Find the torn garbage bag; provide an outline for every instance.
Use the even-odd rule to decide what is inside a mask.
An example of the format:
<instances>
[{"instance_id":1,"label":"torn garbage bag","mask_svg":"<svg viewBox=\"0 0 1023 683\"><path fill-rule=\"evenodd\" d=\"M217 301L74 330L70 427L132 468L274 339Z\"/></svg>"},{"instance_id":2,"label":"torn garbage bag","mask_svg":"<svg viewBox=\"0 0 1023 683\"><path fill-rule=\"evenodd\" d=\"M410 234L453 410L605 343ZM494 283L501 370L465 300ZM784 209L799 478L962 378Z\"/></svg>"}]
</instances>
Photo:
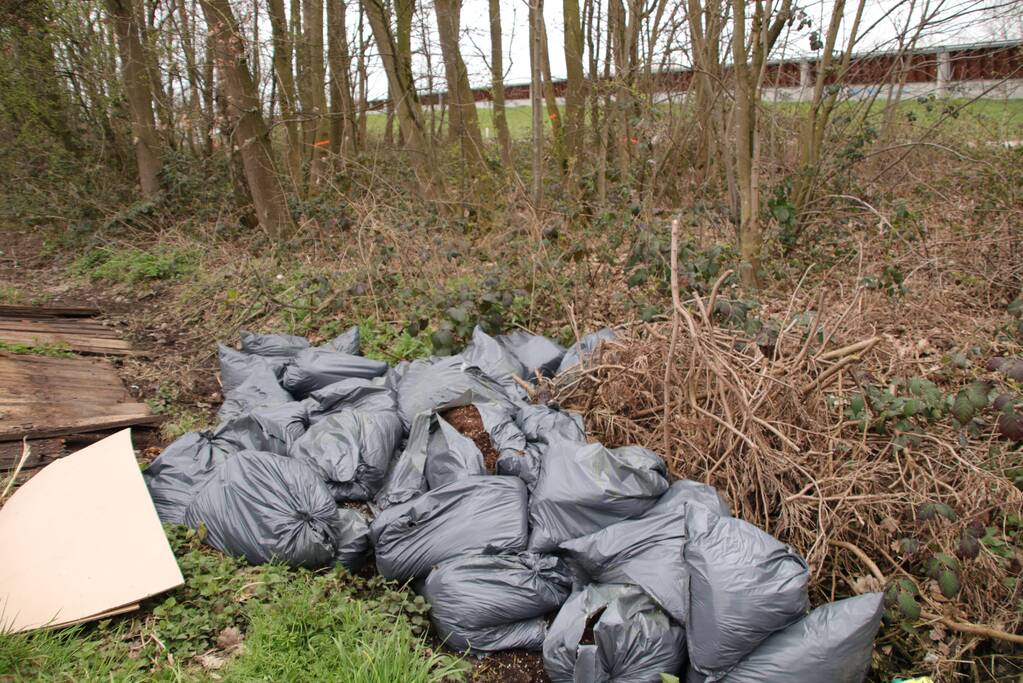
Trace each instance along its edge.
<instances>
[{"instance_id":1,"label":"torn garbage bag","mask_svg":"<svg viewBox=\"0 0 1023 683\"><path fill-rule=\"evenodd\" d=\"M527 536L526 491L524 484L516 477L484 476L459 480L423 494L404 503L387 508L378 514L371 525L371 537L375 548L378 572L386 578L401 581L425 577L431 567L447 559L473 553L490 552L519 552L525 550Z\"/></svg>"},{"instance_id":2,"label":"torn garbage bag","mask_svg":"<svg viewBox=\"0 0 1023 683\"><path fill-rule=\"evenodd\" d=\"M387 363L349 354L318 348L309 348L298 353L291 364L286 367L280 383L296 397L304 397L317 390L339 381L352 378L371 378L383 375L388 371Z\"/></svg>"},{"instance_id":3,"label":"torn garbage bag","mask_svg":"<svg viewBox=\"0 0 1023 683\"><path fill-rule=\"evenodd\" d=\"M240 334L242 350L247 353L259 356L289 358L293 357L303 350L311 346L308 340L300 336L285 334L261 334L243 330Z\"/></svg>"},{"instance_id":4,"label":"torn garbage bag","mask_svg":"<svg viewBox=\"0 0 1023 683\"><path fill-rule=\"evenodd\" d=\"M220 464L185 510L184 523L194 528L204 525L207 532L204 542L229 555L244 557L249 563L258 564L277 560L293 566L322 567L331 563L337 551L338 535L338 514L335 502L324 484L305 462L268 453L245 450Z\"/></svg>"},{"instance_id":5,"label":"torn garbage bag","mask_svg":"<svg viewBox=\"0 0 1023 683\"><path fill-rule=\"evenodd\" d=\"M378 492L384 481L402 434L401 424L395 410L369 410L357 408L341 408L312 424L302 437L295 442L290 454L311 464L330 489L336 501L368 501Z\"/></svg>"},{"instance_id":6,"label":"torn garbage bag","mask_svg":"<svg viewBox=\"0 0 1023 683\"><path fill-rule=\"evenodd\" d=\"M770 636L719 680L723 683L788 683L792 681L826 681L830 683L862 683L870 667L874 639L880 624L883 607L883 593L871 593L842 600L820 606L792 625ZM686 683L704 683L708 679L691 668Z\"/></svg>"},{"instance_id":7,"label":"torn garbage bag","mask_svg":"<svg viewBox=\"0 0 1023 683\"><path fill-rule=\"evenodd\" d=\"M405 449L391 471L376 503L381 508L405 501L416 495L459 479L501 472L500 460L521 453L526 446L526 440L512 418L502 405L481 400L470 405L475 409L492 448L498 455L497 465L487 463L481 450L473 440L462 434L445 418L445 413L421 413L414 418Z\"/></svg>"},{"instance_id":8,"label":"torn garbage bag","mask_svg":"<svg viewBox=\"0 0 1023 683\"><path fill-rule=\"evenodd\" d=\"M495 402L513 416L516 410L515 404L506 394L501 385L478 368L465 364L460 356L449 357L422 359L412 362L405 370L397 386L399 413L406 428L410 428L413 420L419 413L436 411L451 407L462 406L481 401Z\"/></svg>"},{"instance_id":9,"label":"torn garbage bag","mask_svg":"<svg viewBox=\"0 0 1023 683\"><path fill-rule=\"evenodd\" d=\"M566 351L557 369L558 374L574 368L587 360L598 348L603 341L615 339L616 334L609 328L604 328L596 332L585 335Z\"/></svg>"},{"instance_id":10,"label":"torn garbage bag","mask_svg":"<svg viewBox=\"0 0 1023 683\"><path fill-rule=\"evenodd\" d=\"M668 487L665 464L659 456L645 448L630 446L609 449L600 444L558 442L547 447L542 463L539 478L532 492L529 511L531 530L529 549L535 552L549 552L565 541L592 533L619 521L640 516L652 506Z\"/></svg>"},{"instance_id":11,"label":"torn garbage bag","mask_svg":"<svg viewBox=\"0 0 1023 683\"><path fill-rule=\"evenodd\" d=\"M570 596L549 628L543 648L545 670L553 683L660 683L662 673L677 675L683 667L685 658L683 628L671 620L639 587L617 584L591 584Z\"/></svg>"},{"instance_id":12,"label":"torn garbage bag","mask_svg":"<svg viewBox=\"0 0 1023 683\"><path fill-rule=\"evenodd\" d=\"M522 378L532 381L537 373L549 377L555 373L566 351L565 347L543 336L531 334L521 330L517 330L495 338L502 346L515 356L524 368L525 374Z\"/></svg>"},{"instance_id":13,"label":"torn garbage bag","mask_svg":"<svg viewBox=\"0 0 1023 683\"><path fill-rule=\"evenodd\" d=\"M225 393L225 398L218 412L218 418L222 421L229 420L259 408L275 407L293 401L293 396L280 385L276 372L269 366L255 367L242 383L230 391Z\"/></svg>"},{"instance_id":14,"label":"torn garbage bag","mask_svg":"<svg viewBox=\"0 0 1023 683\"><path fill-rule=\"evenodd\" d=\"M562 543L559 548L566 554L566 560L591 581L602 583L623 583L638 585L665 611L679 623L687 623L688 599L688 576L682 555L686 539L685 506L681 505L656 512L652 509L640 518L619 522L594 533Z\"/></svg>"},{"instance_id":15,"label":"torn garbage bag","mask_svg":"<svg viewBox=\"0 0 1023 683\"><path fill-rule=\"evenodd\" d=\"M756 527L740 519L722 517L699 505L687 506L687 538L684 557L690 576L690 599L687 635L690 661L693 667L713 681L717 680L773 633L787 627L802 618L808 610L807 584L809 576L807 564L794 550Z\"/></svg>"},{"instance_id":16,"label":"torn garbage bag","mask_svg":"<svg viewBox=\"0 0 1023 683\"><path fill-rule=\"evenodd\" d=\"M417 585L417 590L430 604L430 618L441 640L452 649L479 653L511 649L540 650L546 634L546 623L543 616L558 609L568 596L571 588L571 577L562 563L553 555L520 554L476 555L453 558L437 565L425 580Z\"/></svg>"},{"instance_id":17,"label":"torn garbage bag","mask_svg":"<svg viewBox=\"0 0 1023 683\"><path fill-rule=\"evenodd\" d=\"M334 526L337 536L336 548L333 560L335 564L341 564L351 571L356 571L362 568L368 560L372 552L369 535L369 526L362 514L356 510L339 506Z\"/></svg>"}]
</instances>

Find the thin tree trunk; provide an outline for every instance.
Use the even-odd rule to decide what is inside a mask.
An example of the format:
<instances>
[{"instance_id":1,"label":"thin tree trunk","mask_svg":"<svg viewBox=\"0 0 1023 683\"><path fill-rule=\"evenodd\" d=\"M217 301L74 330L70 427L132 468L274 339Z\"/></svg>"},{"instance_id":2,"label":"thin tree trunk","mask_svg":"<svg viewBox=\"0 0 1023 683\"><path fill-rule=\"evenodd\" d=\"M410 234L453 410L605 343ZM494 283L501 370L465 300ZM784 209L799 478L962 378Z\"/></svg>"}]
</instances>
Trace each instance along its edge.
<instances>
[{"instance_id":1,"label":"thin tree trunk","mask_svg":"<svg viewBox=\"0 0 1023 683\"><path fill-rule=\"evenodd\" d=\"M328 32L328 59L330 70L331 149L335 154L348 153L353 148L355 132L354 104L353 100L350 73L351 59L346 24L346 0L327 0Z\"/></svg>"},{"instance_id":2,"label":"thin tree trunk","mask_svg":"<svg viewBox=\"0 0 1023 683\"><path fill-rule=\"evenodd\" d=\"M359 2L359 11L358 27L359 37L359 60L358 64L359 80L359 113L357 142L356 149L361 149L367 139L368 123L368 103L367 62L366 58L368 46L364 31L365 15L363 3Z\"/></svg>"},{"instance_id":3,"label":"thin tree trunk","mask_svg":"<svg viewBox=\"0 0 1023 683\"><path fill-rule=\"evenodd\" d=\"M323 0L302 0L304 48L306 52L306 66L305 92L303 98L303 108L307 115L311 115L306 137L307 157L309 164L309 191L320 186L324 174L324 156L329 144L329 122L326 116L328 112L325 90L326 83L324 61L325 54L323 36L324 23Z\"/></svg>"},{"instance_id":4,"label":"thin tree trunk","mask_svg":"<svg viewBox=\"0 0 1023 683\"><path fill-rule=\"evenodd\" d=\"M566 166L565 162L564 133L559 108L556 101L556 96L551 71L547 35L544 18L541 10L538 19L540 38L540 65L542 70L543 86L543 94L546 105L548 118L551 122L551 126L553 145L553 150L555 157L558 161L558 167L564 172Z\"/></svg>"},{"instance_id":5,"label":"thin tree trunk","mask_svg":"<svg viewBox=\"0 0 1023 683\"><path fill-rule=\"evenodd\" d=\"M563 7L565 28L564 39L564 51L566 66L565 119L565 149L567 165L567 174L570 181L575 175L582 147L584 105L583 38L579 4L579 0L563 0Z\"/></svg>"},{"instance_id":6,"label":"thin tree trunk","mask_svg":"<svg viewBox=\"0 0 1023 683\"><path fill-rule=\"evenodd\" d=\"M247 64L243 35L228 0L200 0L214 47L222 90L226 101L228 117L237 121L234 127L237 148L241 156L246 182L260 225L272 240L278 242L290 234L294 227L283 190L276 175L267 126L259 112L258 93Z\"/></svg>"},{"instance_id":7,"label":"thin tree trunk","mask_svg":"<svg viewBox=\"0 0 1023 683\"><path fill-rule=\"evenodd\" d=\"M491 50L492 115L493 123L497 133L502 160L506 168L510 170L513 165L510 134L507 122L505 103L502 34L501 23L500 0L489 0L489 7Z\"/></svg>"},{"instance_id":8,"label":"thin tree trunk","mask_svg":"<svg viewBox=\"0 0 1023 683\"><path fill-rule=\"evenodd\" d=\"M541 64L542 40L542 22L543 0L531 0L529 7L529 17L531 52L531 79L530 96L532 115L532 139L533 209L538 218L542 209L543 197L543 120L542 101L543 73Z\"/></svg>"},{"instance_id":9,"label":"thin tree trunk","mask_svg":"<svg viewBox=\"0 0 1023 683\"><path fill-rule=\"evenodd\" d=\"M268 13L271 25L273 40L273 64L280 101L281 112L286 134L284 157L293 188L297 191L302 187L302 148L300 132L297 118L297 98L292 59L293 50L283 0L268 0Z\"/></svg>"},{"instance_id":10,"label":"thin tree trunk","mask_svg":"<svg viewBox=\"0 0 1023 683\"><path fill-rule=\"evenodd\" d=\"M125 90L131 114L132 128L140 183L143 195L148 198L154 197L160 190L159 175L162 167L160 139L156 130L150 79L145 64L145 53L141 38L139 22L130 0L106 0L108 11L113 22L119 48Z\"/></svg>"},{"instance_id":11,"label":"thin tree trunk","mask_svg":"<svg viewBox=\"0 0 1023 683\"><path fill-rule=\"evenodd\" d=\"M449 106L451 110L451 130L460 142L463 158L469 167L472 175L477 178L487 170L475 101L469 82L467 70L458 45L460 22L461 0L434 0L438 26L438 30L448 86Z\"/></svg>"}]
</instances>

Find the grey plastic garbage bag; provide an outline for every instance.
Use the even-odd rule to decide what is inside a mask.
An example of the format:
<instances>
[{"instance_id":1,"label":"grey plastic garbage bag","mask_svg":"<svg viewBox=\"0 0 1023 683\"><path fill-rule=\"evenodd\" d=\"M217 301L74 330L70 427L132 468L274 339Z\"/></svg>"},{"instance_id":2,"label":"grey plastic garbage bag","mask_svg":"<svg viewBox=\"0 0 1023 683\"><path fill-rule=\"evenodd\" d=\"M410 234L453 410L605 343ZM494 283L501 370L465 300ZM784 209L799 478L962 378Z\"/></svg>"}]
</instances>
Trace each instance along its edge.
<instances>
[{"instance_id":1,"label":"grey plastic garbage bag","mask_svg":"<svg viewBox=\"0 0 1023 683\"><path fill-rule=\"evenodd\" d=\"M293 357L302 350L311 346L308 340L300 336L285 334L261 334L243 330L240 334L242 350L247 353L260 356L289 358Z\"/></svg>"},{"instance_id":2,"label":"grey plastic garbage bag","mask_svg":"<svg viewBox=\"0 0 1023 683\"><path fill-rule=\"evenodd\" d=\"M602 583L624 583L638 585L666 612L679 623L687 623L688 601L688 575L682 554L686 539L685 505L658 512L649 511L640 518L619 522L594 533L562 543L559 548L565 554L566 560L591 581Z\"/></svg>"},{"instance_id":3,"label":"grey plastic garbage bag","mask_svg":"<svg viewBox=\"0 0 1023 683\"><path fill-rule=\"evenodd\" d=\"M397 415L397 397L393 387L388 384L384 377L369 379L358 378L339 381L311 393L305 400L309 408L311 422L315 422L332 413L344 409L354 409L370 412L390 412Z\"/></svg>"},{"instance_id":4,"label":"grey plastic garbage bag","mask_svg":"<svg viewBox=\"0 0 1023 683\"><path fill-rule=\"evenodd\" d=\"M372 552L369 534L369 526L362 514L358 510L342 507L338 507L334 525L337 538L333 561L346 567L351 571L356 571L365 565Z\"/></svg>"},{"instance_id":5,"label":"grey plastic garbage bag","mask_svg":"<svg viewBox=\"0 0 1023 683\"><path fill-rule=\"evenodd\" d=\"M616 584L591 584L570 596L549 628L543 647L544 667L553 683L661 683L660 673L677 675L685 664L684 629L669 619L639 587Z\"/></svg>"},{"instance_id":6,"label":"grey plastic garbage bag","mask_svg":"<svg viewBox=\"0 0 1023 683\"><path fill-rule=\"evenodd\" d=\"M218 412L218 418L223 422L260 408L275 407L293 401L291 394L281 387L276 372L269 366L255 367L246 379L240 385L225 393L225 398Z\"/></svg>"},{"instance_id":7,"label":"grey plastic garbage bag","mask_svg":"<svg viewBox=\"0 0 1023 683\"><path fill-rule=\"evenodd\" d=\"M237 454L220 464L186 509L184 523L194 528L204 525L207 531L205 542L227 554L243 557L253 565L278 560L293 566L320 567L330 564L335 556L338 538L336 505L325 485L305 462L269 453L246 451Z\"/></svg>"},{"instance_id":8,"label":"grey plastic garbage bag","mask_svg":"<svg viewBox=\"0 0 1023 683\"><path fill-rule=\"evenodd\" d=\"M158 515L163 523L174 524L184 524L185 510L201 486L212 475L218 465L235 451L231 446L217 441L210 432L185 434L166 447L162 452L142 473Z\"/></svg>"},{"instance_id":9,"label":"grey plastic garbage bag","mask_svg":"<svg viewBox=\"0 0 1023 683\"><path fill-rule=\"evenodd\" d=\"M284 358L272 358L248 354L218 343L218 356L220 371L221 391L225 395L234 390L242 384L255 372L260 369L269 368L277 377L283 372L283 368L288 360Z\"/></svg>"},{"instance_id":10,"label":"grey plastic garbage bag","mask_svg":"<svg viewBox=\"0 0 1023 683\"><path fill-rule=\"evenodd\" d=\"M295 443L305 433L309 423L307 406L301 402L292 401L273 407L257 408L248 413L233 418L219 425L214 432L214 436L234 451L251 450L270 452L280 455L287 455Z\"/></svg>"},{"instance_id":11,"label":"grey plastic garbage bag","mask_svg":"<svg viewBox=\"0 0 1023 683\"><path fill-rule=\"evenodd\" d=\"M716 680L734 666L774 632L782 630L802 618L809 608L807 586L809 576L807 564L793 549L743 520L718 516L701 505L687 506L687 540L684 557L690 576L690 599L687 635L690 662L695 669L708 676L709 680Z\"/></svg>"},{"instance_id":12,"label":"grey plastic garbage bag","mask_svg":"<svg viewBox=\"0 0 1023 683\"><path fill-rule=\"evenodd\" d=\"M301 351L296 355L292 363L285 368L281 383L286 389L298 397L304 397L317 390L339 381L352 378L371 378L380 376L388 371L387 363L349 354L318 348L310 348Z\"/></svg>"},{"instance_id":13,"label":"grey plastic garbage bag","mask_svg":"<svg viewBox=\"0 0 1023 683\"><path fill-rule=\"evenodd\" d=\"M392 469L375 504L381 508L405 501L423 492L446 484L458 479L489 474L481 451L472 440L458 432L440 413L421 413L414 418L405 449ZM515 422L502 405L482 401L471 404L478 410L484 429L490 437L492 446L498 453L497 473L505 474L500 467L501 459L521 453L526 446L525 439Z\"/></svg>"},{"instance_id":14,"label":"grey plastic garbage bag","mask_svg":"<svg viewBox=\"0 0 1023 683\"><path fill-rule=\"evenodd\" d=\"M633 445L609 450L600 444L558 442L548 446L543 457L539 478L532 492L529 511L531 530L529 549L534 552L549 552L565 541L592 533L619 521L640 516L652 506L668 487L665 463L652 451Z\"/></svg>"},{"instance_id":15,"label":"grey plastic garbage bag","mask_svg":"<svg viewBox=\"0 0 1023 683\"><path fill-rule=\"evenodd\" d=\"M496 555L476 555L453 558L437 565L416 588L431 606L430 617L440 639L451 648L478 653L514 649L540 650L546 634L546 623L543 616L558 609L568 596L571 588L571 576L561 562L555 556L521 553Z\"/></svg>"},{"instance_id":16,"label":"grey plastic garbage bag","mask_svg":"<svg viewBox=\"0 0 1023 683\"><path fill-rule=\"evenodd\" d=\"M721 679L721 683L788 683L792 681L825 681L829 683L862 683L870 667L874 639L879 628L883 609L883 593L870 593L822 605L789 627L770 636ZM686 682L703 683L709 679L691 669Z\"/></svg>"},{"instance_id":17,"label":"grey plastic garbage bag","mask_svg":"<svg viewBox=\"0 0 1023 683\"><path fill-rule=\"evenodd\" d=\"M473 331L471 342L466 346L461 355L465 362L480 369L488 376L498 382L509 396L523 398L527 395L524 390L513 378L525 379L527 374L526 369L516 356L495 338L487 334L477 325Z\"/></svg>"},{"instance_id":18,"label":"grey plastic garbage bag","mask_svg":"<svg viewBox=\"0 0 1023 683\"><path fill-rule=\"evenodd\" d=\"M532 381L538 371L542 376L552 376L557 369L566 351L565 347L543 336L531 334L520 329L495 338L506 349L514 355L524 368L526 375L522 378Z\"/></svg>"},{"instance_id":19,"label":"grey plastic garbage bag","mask_svg":"<svg viewBox=\"0 0 1023 683\"><path fill-rule=\"evenodd\" d=\"M730 508L714 487L703 483L690 480L679 480L672 483L668 489L651 509L648 514L663 512L682 508L686 503L698 503L720 516L727 517L731 516Z\"/></svg>"},{"instance_id":20,"label":"grey plastic garbage bag","mask_svg":"<svg viewBox=\"0 0 1023 683\"><path fill-rule=\"evenodd\" d=\"M521 481L514 477L484 476L459 480L382 511L371 524L371 536L376 553L376 562L379 573L386 578L401 581L425 577L432 567L447 559L480 552L524 552L527 538L526 489Z\"/></svg>"},{"instance_id":21,"label":"grey plastic garbage bag","mask_svg":"<svg viewBox=\"0 0 1023 683\"><path fill-rule=\"evenodd\" d=\"M361 340L358 326L352 326L344 332L328 342L319 347L333 351L354 355L361 355L360 347L361 345Z\"/></svg>"},{"instance_id":22,"label":"grey plastic garbage bag","mask_svg":"<svg viewBox=\"0 0 1023 683\"><path fill-rule=\"evenodd\" d=\"M461 406L480 401L490 401L496 403L513 416L517 407L507 395L501 385L478 368L466 365L460 356L451 356L440 358L419 359L413 362L406 368L397 386L399 413L406 428L410 428L413 420L419 413L437 411L456 406Z\"/></svg>"},{"instance_id":23,"label":"grey plastic garbage bag","mask_svg":"<svg viewBox=\"0 0 1023 683\"><path fill-rule=\"evenodd\" d=\"M578 442L585 442L586 438L582 416L578 414L539 404L520 404L516 418L516 422L528 442L552 443L559 440L564 440Z\"/></svg>"},{"instance_id":24,"label":"grey plastic garbage bag","mask_svg":"<svg viewBox=\"0 0 1023 683\"><path fill-rule=\"evenodd\" d=\"M289 451L292 456L309 462L325 482L337 502L370 500L378 491L384 482L393 457L402 435L401 423L395 410L372 410L344 407L313 423Z\"/></svg>"},{"instance_id":25,"label":"grey plastic garbage bag","mask_svg":"<svg viewBox=\"0 0 1023 683\"><path fill-rule=\"evenodd\" d=\"M609 328L605 328L592 333L585 335L566 351L556 371L559 374L574 368L587 360L597 349L603 341L615 339L616 334Z\"/></svg>"}]
</instances>

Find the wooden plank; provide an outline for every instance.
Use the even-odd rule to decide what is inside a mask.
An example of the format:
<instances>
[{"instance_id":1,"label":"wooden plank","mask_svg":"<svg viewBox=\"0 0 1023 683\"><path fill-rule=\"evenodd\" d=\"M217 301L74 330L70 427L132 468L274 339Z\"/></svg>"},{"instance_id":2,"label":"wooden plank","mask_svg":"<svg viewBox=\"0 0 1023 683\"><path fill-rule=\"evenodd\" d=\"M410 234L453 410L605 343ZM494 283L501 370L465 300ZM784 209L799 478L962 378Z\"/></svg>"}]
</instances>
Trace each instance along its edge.
<instances>
[{"instance_id":1,"label":"wooden plank","mask_svg":"<svg viewBox=\"0 0 1023 683\"><path fill-rule=\"evenodd\" d=\"M146 425L156 425L164 420L164 416L147 413L139 412L131 414L100 416L68 421L60 424L20 425L16 428L5 425L0 426L0 441L20 440L26 434L35 439L76 434L82 432ZM138 404L147 408L145 404Z\"/></svg>"},{"instance_id":2,"label":"wooden plank","mask_svg":"<svg viewBox=\"0 0 1023 683\"><path fill-rule=\"evenodd\" d=\"M98 308L86 306L34 306L0 305L0 315L12 315L36 317L94 317L102 314Z\"/></svg>"},{"instance_id":3,"label":"wooden plank","mask_svg":"<svg viewBox=\"0 0 1023 683\"><path fill-rule=\"evenodd\" d=\"M54 460L68 455L64 438L46 438L48 439L29 440L30 454L23 465L23 470L29 470L44 466ZM22 443L20 440L0 443L0 471L10 471L14 469L22 456Z\"/></svg>"}]
</instances>

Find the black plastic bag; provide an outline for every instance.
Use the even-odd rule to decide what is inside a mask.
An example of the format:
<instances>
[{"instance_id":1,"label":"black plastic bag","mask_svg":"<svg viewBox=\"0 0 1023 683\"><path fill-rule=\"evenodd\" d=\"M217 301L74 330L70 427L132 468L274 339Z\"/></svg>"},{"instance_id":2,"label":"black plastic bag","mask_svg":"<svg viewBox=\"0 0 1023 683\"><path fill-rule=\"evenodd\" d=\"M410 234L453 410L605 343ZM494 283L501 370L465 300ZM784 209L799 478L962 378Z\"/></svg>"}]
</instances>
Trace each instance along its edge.
<instances>
[{"instance_id":1,"label":"black plastic bag","mask_svg":"<svg viewBox=\"0 0 1023 683\"><path fill-rule=\"evenodd\" d=\"M309 407L310 421L314 423L326 416L344 409L354 409L370 412L391 412L397 414L397 398L393 387L382 376L371 379L356 378L339 381L311 393L304 401Z\"/></svg>"},{"instance_id":2,"label":"black plastic bag","mask_svg":"<svg viewBox=\"0 0 1023 683\"><path fill-rule=\"evenodd\" d=\"M437 565L415 589L431 604L430 617L440 639L452 649L477 653L514 649L540 650L546 634L546 623L543 616L558 609L568 596L571 588L571 576L561 562L553 555L520 554L474 555L453 558Z\"/></svg>"},{"instance_id":3,"label":"black plastic bag","mask_svg":"<svg viewBox=\"0 0 1023 683\"><path fill-rule=\"evenodd\" d=\"M514 355L524 368L526 374L522 378L531 381L535 378L537 372L544 376L550 377L555 373L566 351L565 347L543 336L531 334L521 330L517 330L510 333L496 337L497 341L506 349Z\"/></svg>"},{"instance_id":4,"label":"black plastic bag","mask_svg":"<svg viewBox=\"0 0 1023 683\"><path fill-rule=\"evenodd\" d=\"M284 365L289 361L285 358L264 357L245 353L218 343L218 357L220 369L221 392L226 395L242 385L252 374L261 369L270 369L278 378L283 372Z\"/></svg>"},{"instance_id":5,"label":"black plastic bag","mask_svg":"<svg viewBox=\"0 0 1023 683\"><path fill-rule=\"evenodd\" d=\"M515 415L516 407L501 385L478 368L466 364L460 356L423 359L412 362L405 370L397 386L399 413L406 428L410 428L417 414L439 411L452 407L461 406L483 401L495 402L511 415Z\"/></svg>"},{"instance_id":6,"label":"black plastic bag","mask_svg":"<svg viewBox=\"0 0 1023 683\"><path fill-rule=\"evenodd\" d=\"M562 373L571 370L588 361L590 356L597 350L603 341L615 339L616 334L609 328L605 328L592 333L585 335L566 351L557 369L556 374Z\"/></svg>"},{"instance_id":7,"label":"black plastic bag","mask_svg":"<svg viewBox=\"0 0 1023 683\"><path fill-rule=\"evenodd\" d=\"M559 548L574 568L591 582L632 584L639 586L666 612L679 623L686 624L688 607L688 575L683 558L683 549L686 541L685 506L658 512L651 511L639 518L620 522L588 535L561 543Z\"/></svg>"},{"instance_id":8,"label":"black plastic bag","mask_svg":"<svg viewBox=\"0 0 1023 683\"><path fill-rule=\"evenodd\" d=\"M351 571L356 571L365 566L372 553L368 523L359 511L343 507L338 507L334 526L337 538L333 562L344 566Z\"/></svg>"},{"instance_id":9,"label":"black plastic bag","mask_svg":"<svg viewBox=\"0 0 1023 683\"><path fill-rule=\"evenodd\" d=\"M298 353L291 364L285 368L281 381L282 386L297 397L304 397L315 391L345 379L358 378L368 379L384 375L388 369L387 363L349 354L318 348L309 348Z\"/></svg>"},{"instance_id":10,"label":"black plastic bag","mask_svg":"<svg viewBox=\"0 0 1023 683\"><path fill-rule=\"evenodd\" d=\"M166 524L184 524L185 510L192 501L199 488L212 476L217 466L236 451L231 445L215 439L210 432L184 434L166 447L162 452L142 473L156 510L161 521Z\"/></svg>"},{"instance_id":11,"label":"black plastic bag","mask_svg":"<svg viewBox=\"0 0 1023 683\"><path fill-rule=\"evenodd\" d=\"M560 441L547 447L543 457L539 478L532 492L529 509L531 529L529 549L534 552L551 552L565 541L592 533L620 521L640 516L655 504L668 487L665 463L652 451L636 446L608 449L601 445Z\"/></svg>"},{"instance_id":12,"label":"black plastic bag","mask_svg":"<svg viewBox=\"0 0 1023 683\"><path fill-rule=\"evenodd\" d=\"M218 426L214 433L216 438L231 447L234 451L251 450L270 452L280 455L288 455L293 446L305 433L309 423L307 406L301 402L292 401L274 407L258 408L246 414L234 418Z\"/></svg>"},{"instance_id":13,"label":"black plastic bag","mask_svg":"<svg viewBox=\"0 0 1023 683\"><path fill-rule=\"evenodd\" d=\"M770 636L725 675L718 679L721 683L788 683L792 681L820 681L830 683L862 683L870 667L874 639L880 625L883 608L883 593L870 593L823 605L815 609L808 615L785 629ZM686 680L690 683L702 683L711 680L691 668Z\"/></svg>"},{"instance_id":14,"label":"black plastic bag","mask_svg":"<svg viewBox=\"0 0 1023 683\"><path fill-rule=\"evenodd\" d=\"M227 421L260 408L270 408L279 406L293 401L292 395L281 386L276 373L270 366L264 367L255 367L246 380L230 391L225 393L225 398L218 412L218 417L221 422Z\"/></svg>"},{"instance_id":15,"label":"black plastic bag","mask_svg":"<svg viewBox=\"0 0 1023 683\"><path fill-rule=\"evenodd\" d=\"M483 552L520 552L525 550L528 529L526 509L526 490L522 481L514 477L485 476L463 479L427 492L404 503L392 506L380 512L371 524L371 537L375 548L378 572L386 578L401 581L425 577L432 567L447 559Z\"/></svg>"},{"instance_id":16,"label":"black plastic bag","mask_svg":"<svg viewBox=\"0 0 1023 683\"><path fill-rule=\"evenodd\" d=\"M696 670L715 680L734 666L772 634L789 626L803 617L809 608L807 589L809 574L806 562L791 548L754 526L740 519L721 517L700 504L687 507L687 535L684 557L690 577L690 598L687 633L690 662Z\"/></svg>"},{"instance_id":17,"label":"black plastic bag","mask_svg":"<svg viewBox=\"0 0 1023 683\"><path fill-rule=\"evenodd\" d=\"M344 332L325 344L323 344L318 348L354 355L361 355L360 347L361 343L360 332L358 326L352 326Z\"/></svg>"},{"instance_id":18,"label":"black plastic bag","mask_svg":"<svg viewBox=\"0 0 1023 683\"><path fill-rule=\"evenodd\" d=\"M509 396L517 398L525 398L527 392L513 379L513 375L521 379L528 377L526 369L516 356L495 338L487 334L477 325L473 331L472 340L463 351L461 355L467 364L477 367L483 371L489 377L498 382Z\"/></svg>"},{"instance_id":19,"label":"black plastic bag","mask_svg":"<svg viewBox=\"0 0 1023 683\"><path fill-rule=\"evenodd\" d=\"M292 358L304 349L311 347L310 342L304 337L286 334L261 334L243 330L240 334L242 350L246 353L260 356L271 357Z\"/></svg>"},{"instance_id":20,"label":"black plastic bag","mask_svg":"<svg viewBox=\"0 0 1023 683\"><path fill-rule=\"evenodd\" d=\"M258 564L277 560L293 566L320 567L331 564L337 551L338 537L338 509L326 486L305 462L268 453L245 451L225 460L199 490L185 512L184 523L194 528L204 525L206 532L205 542L229 555L243 557L250 563Z\"/></svg>"},{"instance_id":21,"label":"black plastic bag","mask_svg":"<svg viewBox=\"0 0 1023 683\"><path fill-rule=\"evenodd\" d=\"M545 670L553 683L661 683L661 673L676 675L681 672L685 662L684 629L671 620L639 587L619 584L592 584L571 595L549 628L543 648Z\"/></svg>"},{"instance_id":22,"label":"black plastic bag","mask_svg":"<svg viewBox=\"0 0 1023 683\"><path fill-rule=\"evenodd\" d=\"M309 462L328 486L336 501L367 501L375 495L383 484L402 435L402 426L395 410L379 410L335 407L334 411L312 424L302 437L297 440L289 452L292 456Z\"/></svg>"},{"instance_id":23,"label":"black plastic bag","mask_svg":"<svg viewBox=\"0 0 1023 683\"><path fill-rule=\"evenodd\" d=\"M731 513L728 505L715 488L703 483L690 480L679 480L672 483L668 489L651 509L649 514L678 509L689 503L698 503L719 516L730 517Z\"/></svg>"}]
</instances>

